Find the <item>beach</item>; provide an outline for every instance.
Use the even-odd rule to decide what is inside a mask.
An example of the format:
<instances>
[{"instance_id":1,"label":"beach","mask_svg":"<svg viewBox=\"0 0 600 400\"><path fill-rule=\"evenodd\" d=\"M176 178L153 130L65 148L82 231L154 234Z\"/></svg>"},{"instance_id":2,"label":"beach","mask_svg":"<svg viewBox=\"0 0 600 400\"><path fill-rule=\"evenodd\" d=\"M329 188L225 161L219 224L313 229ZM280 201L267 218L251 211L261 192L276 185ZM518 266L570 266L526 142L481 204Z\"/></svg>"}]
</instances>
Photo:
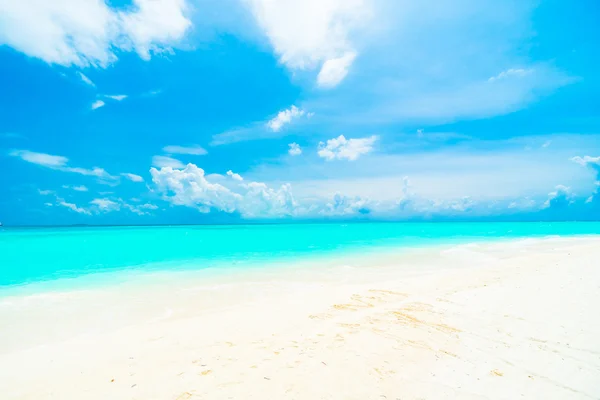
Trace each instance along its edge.
<instances>
[{"instance_id":1,"label":"beach","mask_svg":"<svg viewBox=\"0 0 600 400\"><path fill-rule=\"evenodd\" d=\"M157 273L140 283L128 281L102 287L0 297L0 392L3 399L320 399L600 399L600 236L582 236L506 240L433 246L344 257L333 256L296 265L207 275Z\"/></svg>"}]
</instances>

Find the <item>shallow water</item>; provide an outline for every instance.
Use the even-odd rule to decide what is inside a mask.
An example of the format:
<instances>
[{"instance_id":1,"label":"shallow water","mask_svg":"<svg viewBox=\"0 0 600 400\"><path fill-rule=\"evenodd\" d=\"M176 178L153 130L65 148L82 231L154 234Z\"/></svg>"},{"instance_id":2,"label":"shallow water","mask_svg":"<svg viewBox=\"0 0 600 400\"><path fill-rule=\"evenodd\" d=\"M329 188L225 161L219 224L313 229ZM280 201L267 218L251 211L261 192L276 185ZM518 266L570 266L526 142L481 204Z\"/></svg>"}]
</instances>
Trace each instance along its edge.
<instances>
[{"instance_id":1,"label":"shallow water","mask_svg":"<svg viewBox=\"0 0 600 400\"><path fill-rule=\"evenodd\" d=\"M381 248L409 248L440 244L466 243L474 241L534 237L600 234L600 222L560 222L556 223L383 223L305 224L135 227L33 228L4 228L0 230L0 286L8 287L29 283L76 277L92 273L107 273L161 271L176 271L233 268L248 268L271 261L300 260L304 258L340 253L348 254Z\"/></svg>"}]
</instances>

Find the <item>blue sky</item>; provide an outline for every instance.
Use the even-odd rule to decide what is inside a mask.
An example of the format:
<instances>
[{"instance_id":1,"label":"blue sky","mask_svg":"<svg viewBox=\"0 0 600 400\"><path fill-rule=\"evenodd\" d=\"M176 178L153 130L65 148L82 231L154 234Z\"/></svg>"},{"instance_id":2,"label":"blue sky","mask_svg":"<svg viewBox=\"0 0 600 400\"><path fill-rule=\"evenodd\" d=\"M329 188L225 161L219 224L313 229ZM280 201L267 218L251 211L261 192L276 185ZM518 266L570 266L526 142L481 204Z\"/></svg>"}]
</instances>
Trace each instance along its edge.
<instances>
[{"instance_id":1,"label":"blue sky","mask_svg":"<svg viewBox=\"0 0 600 400\"><path fill-rule=\"evenodd\" d=\"M206 223L340 219L413 220L600 220L600 85L597 18L600 8L597 2L454 0L428 1L365 0L134 0L130 1L66 0L17 2L0 1L0 221L8 225Z\"/></svg>"}]
</instances>

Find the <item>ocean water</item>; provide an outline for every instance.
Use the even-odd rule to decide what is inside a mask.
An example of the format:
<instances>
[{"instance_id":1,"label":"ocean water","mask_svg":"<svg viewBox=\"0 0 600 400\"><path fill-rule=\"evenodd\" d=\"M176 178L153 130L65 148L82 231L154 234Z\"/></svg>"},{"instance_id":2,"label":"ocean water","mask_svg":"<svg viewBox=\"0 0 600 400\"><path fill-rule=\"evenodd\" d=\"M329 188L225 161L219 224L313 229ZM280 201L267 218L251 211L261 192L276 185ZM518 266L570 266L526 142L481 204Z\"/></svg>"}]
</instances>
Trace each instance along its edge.
<instances>
[{"instance_id":1,"label":"ocean water","mask_svg":"<svg viewBox=\"0 0 600 400\"><path fill-rule=\"evenodd\" d=\"M271 261L301 260L305 258L388 248L403 248L515 238L600 234L600 222L561 222L557 223L386 223L304 224L190 226L47 228L0 228L0 288L85 276L94 273L171 271L257 267Z\"/></svg>"}]
</instances>

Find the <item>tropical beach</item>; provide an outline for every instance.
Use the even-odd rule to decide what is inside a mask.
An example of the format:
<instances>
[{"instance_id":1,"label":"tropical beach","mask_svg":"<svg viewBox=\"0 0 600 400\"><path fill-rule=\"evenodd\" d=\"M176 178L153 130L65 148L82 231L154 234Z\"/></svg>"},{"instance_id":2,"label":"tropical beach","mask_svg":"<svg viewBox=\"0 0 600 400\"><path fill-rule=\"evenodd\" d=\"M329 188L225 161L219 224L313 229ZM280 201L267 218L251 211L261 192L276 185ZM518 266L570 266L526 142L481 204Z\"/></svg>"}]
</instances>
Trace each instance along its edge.
<instances>
[{"instance_id":1,"label":"tropical beach","mask_svg":"<svg viewBox=\"0 0 600 400\"><path fill-rule=\"evenodd\" d=\"M337 253L284 266L274 263L271 267L229 270L218 274L194 271L158 271L131 279L110 280L99 286L79 285L76 278L50 291L6 292L0 299L0 320L4 321L0 337L0 391L6 399L188 399L273 398L306 399L513 399L517 398L592 399L600 395L600 326L596 317L600 302L600 237L594 235L558 237L515 238L363 252L363 255Z\"/></svg>"},{"instance_id":2,"label":"tropical beach","mask_svg":"<svg viewBox=\"0 0 600 400\"><path fill-rule=\"evenodd\" d=\"M599 1L505 0L0 0L0 400L600 400L600 156Z\"/></svg>"}]
</instances>

